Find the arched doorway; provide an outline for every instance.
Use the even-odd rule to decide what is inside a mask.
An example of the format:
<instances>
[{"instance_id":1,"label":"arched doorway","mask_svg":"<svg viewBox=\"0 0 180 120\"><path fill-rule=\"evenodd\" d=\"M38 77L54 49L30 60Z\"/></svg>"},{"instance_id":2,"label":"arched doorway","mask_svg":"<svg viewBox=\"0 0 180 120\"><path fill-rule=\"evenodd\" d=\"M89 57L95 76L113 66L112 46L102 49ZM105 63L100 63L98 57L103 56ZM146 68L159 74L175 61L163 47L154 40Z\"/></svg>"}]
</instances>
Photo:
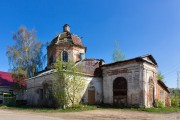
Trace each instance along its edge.
<instances>
[{"instance_id":1,"label":"arched doorway","mask_svg":"<svg viewBox=\"0 0 180 120\"><path fill-rule=\"evenodd\" d=\"M119 77L115 79L113 83L113 104L118 107L126 107L127 105L127 81L126 79L122 77Z\"/></svg>"}]
</instances>

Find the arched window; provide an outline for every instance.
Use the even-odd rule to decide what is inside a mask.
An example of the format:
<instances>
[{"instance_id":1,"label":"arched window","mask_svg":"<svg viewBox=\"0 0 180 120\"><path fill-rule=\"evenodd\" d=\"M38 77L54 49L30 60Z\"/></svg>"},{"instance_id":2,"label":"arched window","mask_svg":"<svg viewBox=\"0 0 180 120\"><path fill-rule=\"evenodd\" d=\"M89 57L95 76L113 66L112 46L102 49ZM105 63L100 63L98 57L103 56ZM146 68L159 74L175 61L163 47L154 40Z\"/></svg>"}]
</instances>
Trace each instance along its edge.
<instances>
[{"instance_id":1,"label":"arched window","mask_svg":"<svg viewBox=\"0 0 180 120\"><path fill-rule=\"evenodd\" d=\"M63 51L62 54L62 58L63 62L68 62L68 55L67 51Z\"/></svg>"},{"instance_id":2,"label":"arched window","mask_svg":"<svg viewBox=\"0 0 180 120\"><path fill-rule=\"evenodd\" d=\"M49 64L52 64L53 62L53 56L50 56L49 60Z\"/></svg>"}]
</instances>

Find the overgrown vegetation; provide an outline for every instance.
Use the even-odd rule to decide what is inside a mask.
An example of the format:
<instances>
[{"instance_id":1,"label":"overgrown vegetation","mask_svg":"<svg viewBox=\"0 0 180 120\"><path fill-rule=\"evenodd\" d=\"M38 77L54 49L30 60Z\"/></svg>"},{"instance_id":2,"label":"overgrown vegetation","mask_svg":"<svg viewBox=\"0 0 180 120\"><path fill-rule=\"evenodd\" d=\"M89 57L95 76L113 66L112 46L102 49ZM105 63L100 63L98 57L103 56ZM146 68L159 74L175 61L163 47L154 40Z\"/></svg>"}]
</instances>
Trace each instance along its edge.
<instances>
[{"instance_id":1,"label":"overgrown vegetation","mask_svg":"<svg viewBox=\"0 0 180 120\"><path fill-rule=\"evenodd\" d=\"M164 79L164 77L161 72L158 72L158 80L159 80L163 81Z\"/></svg>"},{"instance_id":2,"label":"overgrown vegetation","mask_svg":"<svg viewBox=\"0 0 180 120\"><path fill-rule=\"evenodd\" d=\"M174 94L171 100L171 105L174 107L180 107L180 98L178 94L178 90L174 90Z\"/></svg>"},{"instance_id":3,"label":"overgrown vegetation","mask_svg":"<svg viewBox=\"0 0 180 120\"><path fill-rule=\"evenodd\" d=\"M161 108L165 107L162 101L161 101L157 99L156 99L154 103L155 107L157 108Z\"/></svg>"},{"instance_id":4,"label":"overgrown vegetation","mask_svg":"<svg viewBox=\"0 0 180 120\"><path fill-rule=\"evenodd\" d=\"M66 62L61 61L61 58L59 61L54 64L55 70L54 69L55 75L54 73L54 78L52 86L52 90L53 96L55 99L55 107L58 108L64 108L64 109L68 107L72 107L73 108L78 107L75 105L79 105L81 98L85 88L85 82L83 79L83 74L80 69L80 67L77 67L74 63L70 61Z\"/></svg>"}]
</instances>

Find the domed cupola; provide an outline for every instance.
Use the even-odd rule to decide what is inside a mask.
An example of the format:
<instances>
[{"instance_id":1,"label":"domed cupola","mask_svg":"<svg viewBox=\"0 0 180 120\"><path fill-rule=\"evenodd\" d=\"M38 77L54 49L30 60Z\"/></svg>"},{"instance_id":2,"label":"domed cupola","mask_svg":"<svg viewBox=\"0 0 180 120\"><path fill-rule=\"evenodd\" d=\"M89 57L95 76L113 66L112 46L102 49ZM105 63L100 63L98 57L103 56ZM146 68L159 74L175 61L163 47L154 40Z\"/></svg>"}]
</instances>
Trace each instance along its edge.
<instances>
[{"instance_id":1,"label":"domed cupola","mask_svg":"<svg viewBox=\"0 0 180 120\"><path fill-rule=\"evenodd\" d=\"M86 48L83 44L81 38L76 35L72 34L70 31L70 26L67 24L66 23L63 27L63 32L58 35L52 40L50 44L47 48L48 58L47 68L51 68L54 62L56 62L59 58L63 60L64 62L71 61L76 62L80 60L85 58Z\"/></svg>"}]
</instances>

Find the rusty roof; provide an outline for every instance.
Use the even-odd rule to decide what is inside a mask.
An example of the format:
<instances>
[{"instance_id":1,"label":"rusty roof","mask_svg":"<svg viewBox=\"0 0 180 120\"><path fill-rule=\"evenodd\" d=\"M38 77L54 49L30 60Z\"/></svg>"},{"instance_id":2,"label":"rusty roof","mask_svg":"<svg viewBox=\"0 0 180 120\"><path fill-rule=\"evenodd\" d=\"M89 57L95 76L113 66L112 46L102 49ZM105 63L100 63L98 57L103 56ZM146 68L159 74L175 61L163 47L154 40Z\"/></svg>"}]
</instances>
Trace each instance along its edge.
<instances>
[{"instance_id":1,"label":"rusty roof","mask_svg":"<svg viewBox=\"0 0 180 120\"><path fill-rule=\"evenodd\" d=\"M102 72L100 66L100 64L101 66L100 61L104 61L100 59L84 59L82 60L77 62L76 65L82 66L82 69L81 69L83 73L84 73L91 76L100 77L102 76Z\"/></svg>"},{"instance_id":2,"label":"rusty roof","mask_svg":"<svg viewBox=\"0 0 180 120\"><path fill-rule=\"evenodd\" d=\"M168 88L162 80L158 80L158 84L160 84L169 94L170 92L168 89Z\"/></svg>"},{"instance_id":3,"label":"rusty roof","mask_svg":"<svg viewBox=\"0 0 180 120\"><path fill-rule=\"evenodd\" d=\"M80 37L74 34L68 32L64 32L62 33L57 36L51 41L50 45L65 45L63 44L74 45L79 46L85 48L85 46L84 46Z\"/></svg>"}]
</instances>

